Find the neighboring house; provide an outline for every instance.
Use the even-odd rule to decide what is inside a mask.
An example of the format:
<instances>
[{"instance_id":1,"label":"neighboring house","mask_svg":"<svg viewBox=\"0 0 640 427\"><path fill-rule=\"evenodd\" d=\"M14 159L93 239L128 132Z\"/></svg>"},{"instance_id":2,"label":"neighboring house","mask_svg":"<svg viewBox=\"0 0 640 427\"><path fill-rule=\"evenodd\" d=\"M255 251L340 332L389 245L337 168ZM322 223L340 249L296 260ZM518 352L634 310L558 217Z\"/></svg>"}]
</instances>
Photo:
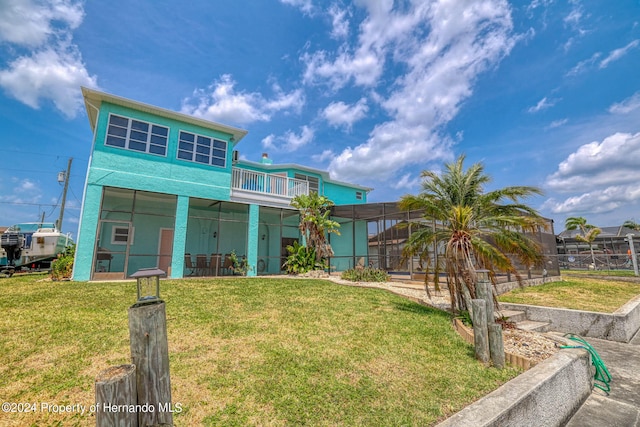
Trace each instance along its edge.
<instances>
[{"instance_id":1,"label":"neighboring house","mask_svg":"<svg viewBox=\"0 0 640 427\"><path fill-rule=\"evenodd\" d=\"M366 204L369 188L332 180L327 172L294 164L274 165L265 153L261 162L239 161L236 146L248 131L223 125L82 87L87 114L93 131L93 141L87 174L79 229L73 278L78 281L123 279L142 268L157 267L168 272L168 277L179 278L191 275L230 275L229 255L232 251L247 261L249 276L280 273L287 246L300 239L298 212L289 205L292 197L314 191L326 196L339 206ZM333 217L344 224L340 236L331 235L331 244L338 258L332 264L340 271L352 265L356 252L367 249L367 222Z\"/></svg>"},{"instance_id":2,"label":"neighboring house","mask_svg":"<svg viewBox=\"0 0 640 427\"><path fill-rule=\"evenodd\" d=\"M629 243L626 236L632 233L636 253L640 253L640 232L621 226L612 226L610 227L599 227L602 231L595 239L592 246L597 263L596 267L611 268L630 268L631 264ZM582 232L578 229L575 230L565 230L556 236L557 251L560 263L565 268L578 268L589 267L593 262L589 244L575 237Z\"/></svg>"}]
</instances>

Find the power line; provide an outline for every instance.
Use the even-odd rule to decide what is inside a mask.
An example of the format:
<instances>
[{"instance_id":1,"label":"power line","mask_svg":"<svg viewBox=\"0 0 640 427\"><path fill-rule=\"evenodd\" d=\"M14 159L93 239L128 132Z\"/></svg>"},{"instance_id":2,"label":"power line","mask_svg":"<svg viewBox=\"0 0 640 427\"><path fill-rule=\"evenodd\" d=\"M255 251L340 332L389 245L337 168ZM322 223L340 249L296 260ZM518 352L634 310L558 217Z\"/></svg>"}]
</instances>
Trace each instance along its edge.
<instances>
[{"instance_id":1,"label":"power line","mask_svg":"<svg viewBox=\"0 0 640 427\"><path fill-rule=\"evenodd\" d=\"M58 170L44 170L40 169L36 170L31 170L20 168L4 168L1 170L6 171L11 171L28 172L32 173L51 174L56 174L60 171ZM70 174L71 177L84 177L84 175L80 173L76 174Z\"/></svg>"},{"instance_id":2,"label":"power line","mask_svg":"<svg viewBox=\"0 0 640 427\"><path fill-rule=\"evenodd\" d=\"M29 151L21 150L3 149L3 152L10 152L22 154L35 155L45 156L51 158L49 157L55 156L57 160L58 159L67 159L72 156L70 156L64 157L66 156L61 156L57 153L45 153L40 151L38 152ZM88 158L84 158L74 157L76 159L81 160L88 161Z\"/></svg>"},{"instance_id":3,"label":"power line","mask_svg":"<svg viewBox=\"0 0 640 427\"><path fill-rule=\"evenodd\" d=\"M18 202L0 201L0 204L19 205L39 206L43 206L56 207L59 205L57 204L37 203L29 202ZM79 211L80 207L68 207L68 209L75 209Z\"/></svg>"}]
</instances>

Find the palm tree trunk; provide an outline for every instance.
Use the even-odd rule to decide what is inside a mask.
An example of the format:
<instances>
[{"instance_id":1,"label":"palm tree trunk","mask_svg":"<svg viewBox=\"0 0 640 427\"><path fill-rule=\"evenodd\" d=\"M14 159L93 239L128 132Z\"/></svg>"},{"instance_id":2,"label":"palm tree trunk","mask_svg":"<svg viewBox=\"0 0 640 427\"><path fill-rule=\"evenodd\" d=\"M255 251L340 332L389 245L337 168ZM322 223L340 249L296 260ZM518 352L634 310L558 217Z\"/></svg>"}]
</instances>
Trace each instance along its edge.
<instances>
[{"instance_id":1,"label":"palm tree trunk","mask_svg":"<svg viewBox=\"0 0 640 427\"><path fill-rule=\"evenodd\" d=\"M590 246L590 250L592 258L593 265L594 267L594 271L596 268L596 263L595 256L592 245L591 246L591 242L589 245Z\"/></svg>"},{"instance_id":2,"label":"palm tree trunk","mask_svg":"<svg viewBox=\"0 0 640 427\"><path fill-rule=\"evenodd\" d=\"M472 316L472 308L471 299L472 301L471 295L467 286L465 282L463 280L461 283L462 292L462 296L467 309L469 312L470 316Z\"/></svg>"}]
</instances>

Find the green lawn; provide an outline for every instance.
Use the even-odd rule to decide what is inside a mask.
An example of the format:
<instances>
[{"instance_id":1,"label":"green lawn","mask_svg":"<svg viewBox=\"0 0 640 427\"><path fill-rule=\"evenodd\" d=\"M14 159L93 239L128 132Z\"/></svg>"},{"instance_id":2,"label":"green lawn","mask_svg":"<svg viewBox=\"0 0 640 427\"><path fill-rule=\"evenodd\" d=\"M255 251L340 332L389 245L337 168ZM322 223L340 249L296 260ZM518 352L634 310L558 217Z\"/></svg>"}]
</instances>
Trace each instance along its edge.
<instances>
[{"instance_id":1,"label":"green lawn","mask_svg":"<svg viewBox=\"0 0 640 427\"><path fill-rule=\"evenodd\" d=\"M561 270L562 275L575 275L604 276L630 277L635 277L635 273L633 269L629 270Z\"/></svg>"},{"instance_id":2,"label":"green lawn","mask_svg":"<svg viewBox=\"0 0 640 427\"><path fill-rule=\"evenodd\" d=\"M414 303L385 291L342 286L321 280L214 278L162 282L162 296L166 300L173 403L180 403L184 411L174 416L175 425L432 425L516 376L515 369L486 369L474 359L472 349L453 331L449 315ZM1 401L92 405L94 401L94 379L100 370L129 361L127 310L135 297L134 283L95 283L47 282L33 276L0 280L0 397ZM0 413L0 425L96 425L92 415L58 414L39 411L31 414Z\"/></svg>"},{"instance_id":3,"label":"green lawn","mask_svg":"<svg viewBox=\"0 0 640 427\"><path fill-rule=\"evenodd\" d=\"M640 294L640 284L638 283L610 280L604 280L576 277L569 277L563 281L553 282L538 286L517 289L499 296L499 301L503 302L572 309L608 313L614 312L632 298Z\"/></svg>"}]
</instances>

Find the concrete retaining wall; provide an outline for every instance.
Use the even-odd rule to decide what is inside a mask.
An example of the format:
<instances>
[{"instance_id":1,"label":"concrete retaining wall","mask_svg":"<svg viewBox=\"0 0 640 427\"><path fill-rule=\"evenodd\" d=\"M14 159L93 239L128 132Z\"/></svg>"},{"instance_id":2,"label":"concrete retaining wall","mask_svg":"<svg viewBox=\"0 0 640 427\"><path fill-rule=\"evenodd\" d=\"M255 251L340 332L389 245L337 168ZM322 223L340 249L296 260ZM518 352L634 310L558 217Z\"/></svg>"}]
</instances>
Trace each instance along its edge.
<instances>
[{"instance_id":1,"label":"concrete retaining wall","mask_svg":"<svg viewBox=\"0 0 640 427\"><path fill-rule=\"evenodd\" d=\"M441 427L462 427L561 426L569 420L591 393L593 381L593 373L588 352L580 349L565 349L505 384L498 389L437 425Z\"/></svg>"},{"instance_id":2,"label":"concrete retaining wall","mask_svg":"<svg viewBox=\"0 0 640 427\"><path fill-rule=\"evenodd\" d=\"M572 333L586 337L591 337L628 343L640 328L640 296L633 299L612 314L565 309L506 303L500 303L500 308L504 310L511 310L524 311L528 320L551 323L549 329L561 332Z\"/></svg>"},{"instance_id":3,"label":"concrete retaining wall","mask_svg":"<svg viewBox=\"0 0 640 427\"><path fill-rule=\"evenodd\" d=\"M523 279L521 284L517 282L513 282L499 283L495 285L495 289L498 295L501 295L512 290L523 287L536 286L540 285L544 283L552 282L557 281L562 281L562 276L551 276L549 277L543 278Z\"/></svg>"}]
</instances>

